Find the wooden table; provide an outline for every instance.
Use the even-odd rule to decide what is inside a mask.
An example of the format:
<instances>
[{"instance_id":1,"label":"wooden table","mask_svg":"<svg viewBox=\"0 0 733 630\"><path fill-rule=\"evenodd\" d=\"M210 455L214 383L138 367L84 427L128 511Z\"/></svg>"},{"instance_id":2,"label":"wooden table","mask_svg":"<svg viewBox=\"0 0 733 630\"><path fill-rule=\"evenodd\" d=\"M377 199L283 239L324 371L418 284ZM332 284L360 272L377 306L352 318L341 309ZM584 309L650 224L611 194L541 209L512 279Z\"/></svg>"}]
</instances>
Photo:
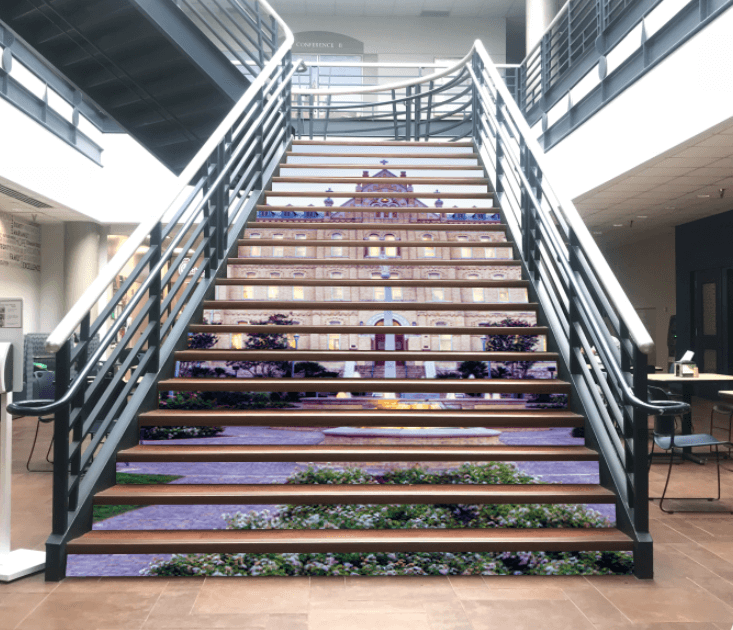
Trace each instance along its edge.
<instances>
[{"instance_id":1,"label":"wooden table","mask_svg":"<svg viewBox=\"0 0 733 630\"><path fill-rule=\"evenodd\" d=\"M704 383L733 381L733 375L709 373L700 373L698 377L678 377L672 374L665 373L663 374L652 374L648 375L648 383L652 385L659 383L682 384L682 397L684 402L691 405L692 397L696 386ZM692 434L692 412L684 415L682 419L682 434ZM683 451L683 457L701 464L705 463L691 454L691 448L685 448ZM733 391L730 391L731 396L730 400L733 400ZM719 396L723 393L719 391Z\"/></svg>"},{"instance_id":2,"label":"wooden table","mask_svg":"<svg viewBox=\"0 0 733 630\"><path fill-rule=\"evenodd\" d=\"M724 400L728 401L729 402L733 402L733 390L723 390L718 392L718 396Z\"/></svg>"}]
</instances>

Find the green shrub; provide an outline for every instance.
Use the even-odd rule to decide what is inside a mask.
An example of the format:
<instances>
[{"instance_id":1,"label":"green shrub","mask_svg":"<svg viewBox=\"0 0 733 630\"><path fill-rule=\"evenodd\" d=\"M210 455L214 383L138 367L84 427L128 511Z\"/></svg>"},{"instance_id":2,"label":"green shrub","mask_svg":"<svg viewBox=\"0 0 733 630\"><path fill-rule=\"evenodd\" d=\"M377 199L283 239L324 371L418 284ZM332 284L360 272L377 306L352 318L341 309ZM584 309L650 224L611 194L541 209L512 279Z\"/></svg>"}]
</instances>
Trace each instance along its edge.
<instances>
[{"instance_id":1,"label":"green shrub","mask_svg":"<svg viewBox=\"0 0 733 630\"><path fill-rule=\"evenodd\" d=\"M281 576L288 575L461 575L560 574L565 575L631 573L633 564L629 554L615 552L546 553L540 552L472 553L409 553L247 554L209 554L175 555L168 561L154 562L140 574L162 576L211 575ZM229 529L332 529L517 528L581 528L606 527L611 525L605 517L580 505L480 505L442 504L438 505L284 505L276 510L222 515ZM475 465L466 463L455 469L436 472L417 469L391 471L376 475L354 468L342 470L309 468L291 475L287 483L298 484L520 484L537 483L536 479L520 472L512 464L494 463Z\"/></svg>"}]
</instances>

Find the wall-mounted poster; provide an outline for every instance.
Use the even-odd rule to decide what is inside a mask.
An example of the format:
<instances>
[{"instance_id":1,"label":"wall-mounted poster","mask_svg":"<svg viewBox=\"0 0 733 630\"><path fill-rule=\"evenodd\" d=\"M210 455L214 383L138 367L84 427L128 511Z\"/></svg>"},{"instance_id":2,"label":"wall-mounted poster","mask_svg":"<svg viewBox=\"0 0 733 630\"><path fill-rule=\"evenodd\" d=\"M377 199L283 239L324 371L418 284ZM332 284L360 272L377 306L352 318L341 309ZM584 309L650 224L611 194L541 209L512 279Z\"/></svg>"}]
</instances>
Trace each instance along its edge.
<instances>
[{"instance_id":1,"label":"wall-mounted poster","mask_svg":"<svg viewBox=\"0 0 733 630\"><path fill-rule=\"evenodd\" d=\"M8 213L0 212L0 267L12 267L37 272L41 271L40 240L40 225Z\"/></svg>"},{"instance_id":2,"label":"wall-mounted poster","mask_svg":"<svg viewBox=\"0 0 733 630\"><path fill-rule=\"evenodd\" d=\"M22 328L22 300L19 299L15 300L0 300L0 329L5 328Z\"/></svg>"}]
</instances>

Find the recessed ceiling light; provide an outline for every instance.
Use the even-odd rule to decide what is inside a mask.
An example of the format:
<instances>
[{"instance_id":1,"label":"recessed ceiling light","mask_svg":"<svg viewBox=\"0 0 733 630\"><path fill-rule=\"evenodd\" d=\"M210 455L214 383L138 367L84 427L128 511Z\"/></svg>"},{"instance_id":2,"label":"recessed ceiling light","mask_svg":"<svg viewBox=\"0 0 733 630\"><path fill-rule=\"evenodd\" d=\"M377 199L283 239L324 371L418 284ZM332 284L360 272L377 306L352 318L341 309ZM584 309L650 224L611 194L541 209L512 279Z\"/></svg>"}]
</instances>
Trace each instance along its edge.
<instances>
[{"instance_id":1,"label":"recessed ceiling light","mask_svg":"<svg viewBox=\"0 0 733 630\"><path fill-rule=\"evenodd\" d=\"M667 210L673 210L676 208L673 206L668 206L664 208Z\"/></svg>"},{"instance_id":2,"label":"recessed ceiling light","mask_svg":"<svg viewBox=\"0 0 733 630\"><path fill-rule=\"evenodd\" d=\"M613 224L613 227L623 227L623 224Z\"/></svg>"},{"instance_id":3,"label":"recessed ceiling light","mask_svg":"<svg viewBox=\"0 0 733 630\"><path fill-rule=\"evenodd\" d=\"M710 198L710 194L698 194L697 197L700 198Z\"/></svg>"},{"instance_id":4,"label":"recessed ceiling light","mask_svg":"<svg viewBox=\"0 0 733 630\"><path fill-rule=\"evenodd\" d=\"M637 215L637 218L642 219L646 219L649 217L646 215Z\"/></svg>"},{"instance_id":5,"label":"recessed ceiling light","mask_svg":"<svg viewBox=\"0 0 733 630\"><path fill-rule=\"evenodd\" d=\"M601 231L595 231L591 233L594 235L600 235L604 233Z\"/></svg>"}]
</instances>

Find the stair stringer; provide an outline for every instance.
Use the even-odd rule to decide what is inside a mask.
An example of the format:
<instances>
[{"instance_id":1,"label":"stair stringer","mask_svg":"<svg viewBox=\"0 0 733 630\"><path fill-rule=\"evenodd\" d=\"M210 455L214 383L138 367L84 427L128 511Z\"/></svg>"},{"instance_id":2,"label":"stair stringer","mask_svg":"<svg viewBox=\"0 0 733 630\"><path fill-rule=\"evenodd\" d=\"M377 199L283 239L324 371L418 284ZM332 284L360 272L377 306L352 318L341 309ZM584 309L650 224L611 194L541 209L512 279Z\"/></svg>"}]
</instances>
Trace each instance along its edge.
<instances>
[{"instance_id":1,"label":"stair stringer","mask_svg":"<svg viewBox=\"0 0 733 630\"><path fill-rule=\"evenodd\" d=\"M229 258L236 256L239 235L243 232L252 215L256 215L256 206L264 202L265 192L270 186L273 178L279 173L280 164L292 144L292 138L278 153L273 167L263 178L263 187L258 196L253 195L243 208L236 223L231 226L227 235L227 252L218 264L214 273L203 275L160 350L160 364L157 372L145 375L142 379L80 483L79 490L79 504L73 512L69 512L66 532L62 535L53 534L46 540L46 551L48 558L45 577L47 581L60 581L65 577L67 561L66 547L69 541L82 535L92 529L92 508L95 494L115 485L117 455L119 451L130 448L139 444L138 414L159 408L157 384L160 380L173 377L175 363L174 352L188 348L188 327L195 321L200 321L203 314L205 300L214 298L217 279L227 277Z\"/></svg>"}]
</instances>

